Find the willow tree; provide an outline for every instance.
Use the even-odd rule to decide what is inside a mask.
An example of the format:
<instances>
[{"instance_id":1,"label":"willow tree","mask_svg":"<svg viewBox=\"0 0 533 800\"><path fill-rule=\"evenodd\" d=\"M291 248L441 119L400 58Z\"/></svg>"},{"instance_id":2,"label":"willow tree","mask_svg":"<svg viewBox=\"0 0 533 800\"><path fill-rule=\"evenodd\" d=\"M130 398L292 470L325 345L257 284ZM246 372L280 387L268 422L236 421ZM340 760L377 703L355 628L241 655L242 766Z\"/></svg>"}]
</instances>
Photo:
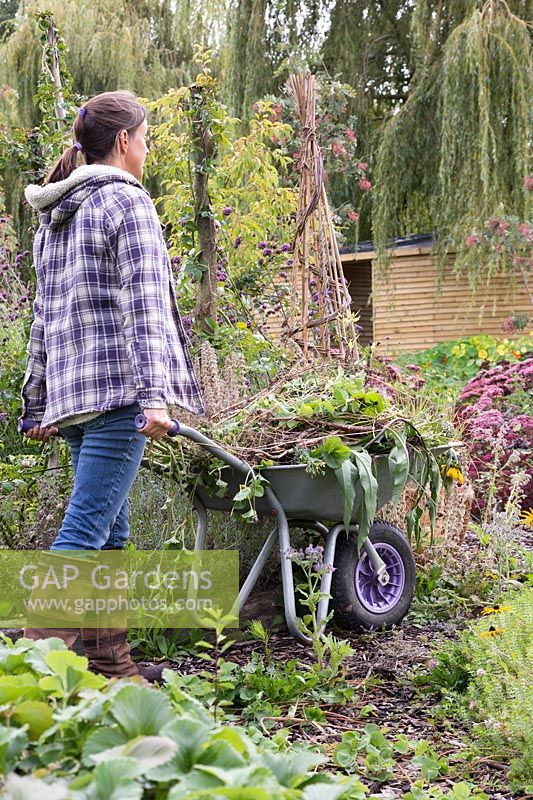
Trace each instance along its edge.
<instances>
[{"instance_id":1,"label":"willow tree","mask_svg":"<svg viewBox=\"0 0 533 800\"><path fill-rule=\"evenodd\" d=\"M253 103L265 94L270 93L273 89L272 65L268 53L268 37L266 25L266 16L267 0L237 0L231 18L228 39L228 55L226 93L232 113L243 120L250 117Z\"/></svg>"},{"instance_id":2,"label":"willow tree","mask_svg":"<svg viewBox=\"0 0 533 800\"><path fill-rule=\"evenodd\" d=\"M527 216L528 199L523 180L531 168L531 99L533 95L533 64L530 27L526 21L530 3L487 0L483 3L472 2L465 4L451 4L456 17L451 19L448 8L447 26L428 0L420 0L413 18L413 35L417 64L408 98L386 124L382 133L374 176L376 184L374 223L375 239L382 253L390 237L422 229L435 231L441 256L451 249L457 251L457 269L464 263L466 237L478 225L495 213ZM469 263L469 279L474 282L483 279L502 266L501 259Z\"/></svg>"},{"instance_id":3,"label":"willow tree","mask_svg":"<svg viewBox=\"0 0 533 800\"><path fill-rule=\"evenodd\" d=\"M280 93L290 73L307 66L318 59L319 45L323 37L320 32L329 14L330 0L236 0L228 17L228 30L223 49L221 80L223 84L224 96L232 113L243 120L243 126L254 117L253 105L259 98Z\"/></svg>"},{"instance_id":4,"label":"willow tree","mask_svg":"<svg viewBox=\"0 0 533 800\"><path fill-rule=\"evenodd\" d=\"M347 116L352 115L356 120L355 128L358 142L358 157L372 167L383 124L398 107L405 103L409 95L413 69L413 51L411 33L413 6L412 0L384 0L370 1L336 0L331 9L329 22L320 54L327 71L353 87L354 92L347 100ZM342 181L332 180L328 188L333 202L337 207L345 203L357 207L357 181L347 186ZM370 238L372 234L372 192L360 208L359 232L360 238Z\"/></svg>"},{"instance_id":5,"label":"willow tree","mask_svg":"<svg viewBox=\"0 0 533 800\"><path fill-rule=\"evenodd\" d=\"M72 76L73 89L79 99L104 91L127 88L145 97L155 98L173 86L189 82L195 70L191 53L191 37L195 37L208 16L207 7L216 10L218 6L213 0L198 0L194 5L198 16L187 14L192 4L189 0L96 0L89 4L76 0L29 0L23 3L4 3L2 18L4 37L0 45L0 169L0 192L4 194L6 209L15 216L18 234L26 241L28 221L21 205L22 191L27 181L39 179L31 165L39 142L32 132L43 125L43 112L36 101L42 68L42 48L40 38L39 20L44 8L52 13L64 41L65 71ZM20 142L20 148L6 148L7 139ZM214 22L204 35L206 43L215 30ZM226 0L220 0L220 5L224 7ZM32 136L36 141L32 151Z\"/></svg>"}]
</instances>

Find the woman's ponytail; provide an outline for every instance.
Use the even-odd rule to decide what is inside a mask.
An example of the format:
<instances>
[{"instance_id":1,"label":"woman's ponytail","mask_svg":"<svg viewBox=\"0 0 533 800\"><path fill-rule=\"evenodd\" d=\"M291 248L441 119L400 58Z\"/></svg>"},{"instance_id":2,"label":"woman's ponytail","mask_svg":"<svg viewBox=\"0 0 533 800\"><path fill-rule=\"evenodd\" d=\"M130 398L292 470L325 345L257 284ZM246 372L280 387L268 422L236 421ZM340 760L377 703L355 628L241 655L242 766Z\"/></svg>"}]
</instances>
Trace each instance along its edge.
<instances>
[{"instance_id":1,"label":"woman's ponytail","mask_svg":"<svg viewBox=\"0 0 533 800\"><path fill-rule=\"evenodd\" d=\"M45 182L46 183L51 183L60 181L65 179L75 170L78 165L78 159L79 147L76 146L77 143L67 149L64 154L60 157L52 168Z\"/></svg>"}]
</instances>

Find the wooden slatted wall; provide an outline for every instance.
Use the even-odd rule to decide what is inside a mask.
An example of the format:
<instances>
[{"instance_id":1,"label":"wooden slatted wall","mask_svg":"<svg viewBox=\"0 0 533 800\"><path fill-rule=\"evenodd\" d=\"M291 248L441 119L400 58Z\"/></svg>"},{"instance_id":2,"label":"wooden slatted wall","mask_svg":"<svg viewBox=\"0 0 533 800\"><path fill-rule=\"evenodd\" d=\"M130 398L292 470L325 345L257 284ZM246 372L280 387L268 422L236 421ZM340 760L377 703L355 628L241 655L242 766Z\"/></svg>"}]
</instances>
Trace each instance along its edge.
<instances>
[{"instance_id":1,"label":"wooden slatted wall","mask_svg":"<svg viewBox=\"0 0 533 800\"><path fill-rule=\"evenodd\" d=\"M452 275L453 259L445 272L440 295L436 295L438 277L434 259L429 249L415 248L402 248L395 252L388 279L380 280L374 265L373 272L373 290L374 339L384 341L386 336L391 350L425 349L441 341L484 333L502 337L506 336L501 327L502 320L510 314L531 314L531 305L524 286L518 277L514 282L505 277L498 277L488 284L481 287L472 295L464 280Z\"/></svg>"},{"instance_id":2,"label":"wooden slatted wall","mask_svg":"<svg viewBox=\"0 0 533 800\"><path fill-rule=\"evenodd\" d=\"M362 345L378 340L390 351L423 349L445 340L486 333L503 338L507 335L501 329L501 321L510 314L532 315L532 308L524 286L518 276L514 284L514 289L508 278L497 278L487 286L480 287L472 298L468 286L452 274L452 259L441 288L440 296L436 294L438 276L431 250L427 247L405 247L394 250L392 261L386 281L381 280L373 263L375 253L343 254L341 258L353 301L352 308L360 313L360 323L363 327L360 338ZM270 336L279 342L283 317L277 314L268 318L267 329Z\"/></svg>"}]
</instances>

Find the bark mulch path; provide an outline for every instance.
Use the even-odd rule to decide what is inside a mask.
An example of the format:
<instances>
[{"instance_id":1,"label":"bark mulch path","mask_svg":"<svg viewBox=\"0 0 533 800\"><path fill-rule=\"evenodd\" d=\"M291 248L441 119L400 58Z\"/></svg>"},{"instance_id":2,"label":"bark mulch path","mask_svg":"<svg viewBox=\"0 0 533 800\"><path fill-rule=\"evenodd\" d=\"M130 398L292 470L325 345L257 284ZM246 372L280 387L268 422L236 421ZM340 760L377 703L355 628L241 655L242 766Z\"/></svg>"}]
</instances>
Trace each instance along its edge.
<instances>
[{"instance_id":1,"label":"bark mulch path","mask_svg":"<svg viewBox=\"0 0 533 800\"><path fill-rule=\"evenodd\" d=\"M453 623L433 622L423 626L405 625L393 631L371 633L363 635L345 634L356 653L348 661L348 681L356 687L356 702L341 706L319 706L326 714L326 721L315 723L307 721L302 725L290 720L280 720L277 727L291 727L293 740L322 745L329 755L340 741L344 732L363 729L366 724L374 723L380 726L385 736L392 738L401 733L411 739L428 739L438 756L445 756L450 764L450 774L438 780L443 792L454 782L464 780L477 784L493 800L510 800L517 796L509 790L506 780L507 764L470 754L467 730L454 722L438 717L436 698L422 696L412 682L412 672L418 667L426 665L436 644L457 636ZM393 779L385 783L373 782L363 778L375 796L388 800L400 799L420 775L411 762L411 756L396 756L398 763ZM297 658L302 665L312 663L313 657L307 648L297 643L288 633L278 633L270 639L274 660L282 662ZM256 641L238 641L225 655L226 660L246 664L254 652L262 653L262 646ZM205 669L205 663L187 655L176 668L184 674L198 673Z\"/></svg>"}]
</instances>

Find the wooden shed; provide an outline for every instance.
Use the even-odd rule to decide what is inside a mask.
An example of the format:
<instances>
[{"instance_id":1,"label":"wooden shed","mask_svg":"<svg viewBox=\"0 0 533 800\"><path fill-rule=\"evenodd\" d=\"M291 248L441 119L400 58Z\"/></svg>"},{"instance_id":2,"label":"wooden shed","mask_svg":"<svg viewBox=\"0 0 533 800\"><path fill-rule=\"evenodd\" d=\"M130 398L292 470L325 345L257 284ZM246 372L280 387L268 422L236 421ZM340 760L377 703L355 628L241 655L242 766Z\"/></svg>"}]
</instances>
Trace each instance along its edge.
<instances>
[{"instance_id":1,"label":"wooden shed","mask_svg":"<svg viewBox=\"0 0 533 800\"><path fill-rule=\"evenodd\" d=\"M381 277L375 263L376 255L371 242L361 242L355 250L341 249L341 259L353 302L351 307L360 313L361 339L362 344L379 341L391 351L425 349L441 341L485 333L501 337L506 336L501 327L502 320L507 316L521 314L531 316L532 307L523 283L519 278L513 283L506 277L499 277L481 287L472 295L466 281L453 274L453 256L448 260L438 293L438 276L431 235L405 237L395 241L391 253L392 259L386 277Z\"/></svg>"}]
</instances>

